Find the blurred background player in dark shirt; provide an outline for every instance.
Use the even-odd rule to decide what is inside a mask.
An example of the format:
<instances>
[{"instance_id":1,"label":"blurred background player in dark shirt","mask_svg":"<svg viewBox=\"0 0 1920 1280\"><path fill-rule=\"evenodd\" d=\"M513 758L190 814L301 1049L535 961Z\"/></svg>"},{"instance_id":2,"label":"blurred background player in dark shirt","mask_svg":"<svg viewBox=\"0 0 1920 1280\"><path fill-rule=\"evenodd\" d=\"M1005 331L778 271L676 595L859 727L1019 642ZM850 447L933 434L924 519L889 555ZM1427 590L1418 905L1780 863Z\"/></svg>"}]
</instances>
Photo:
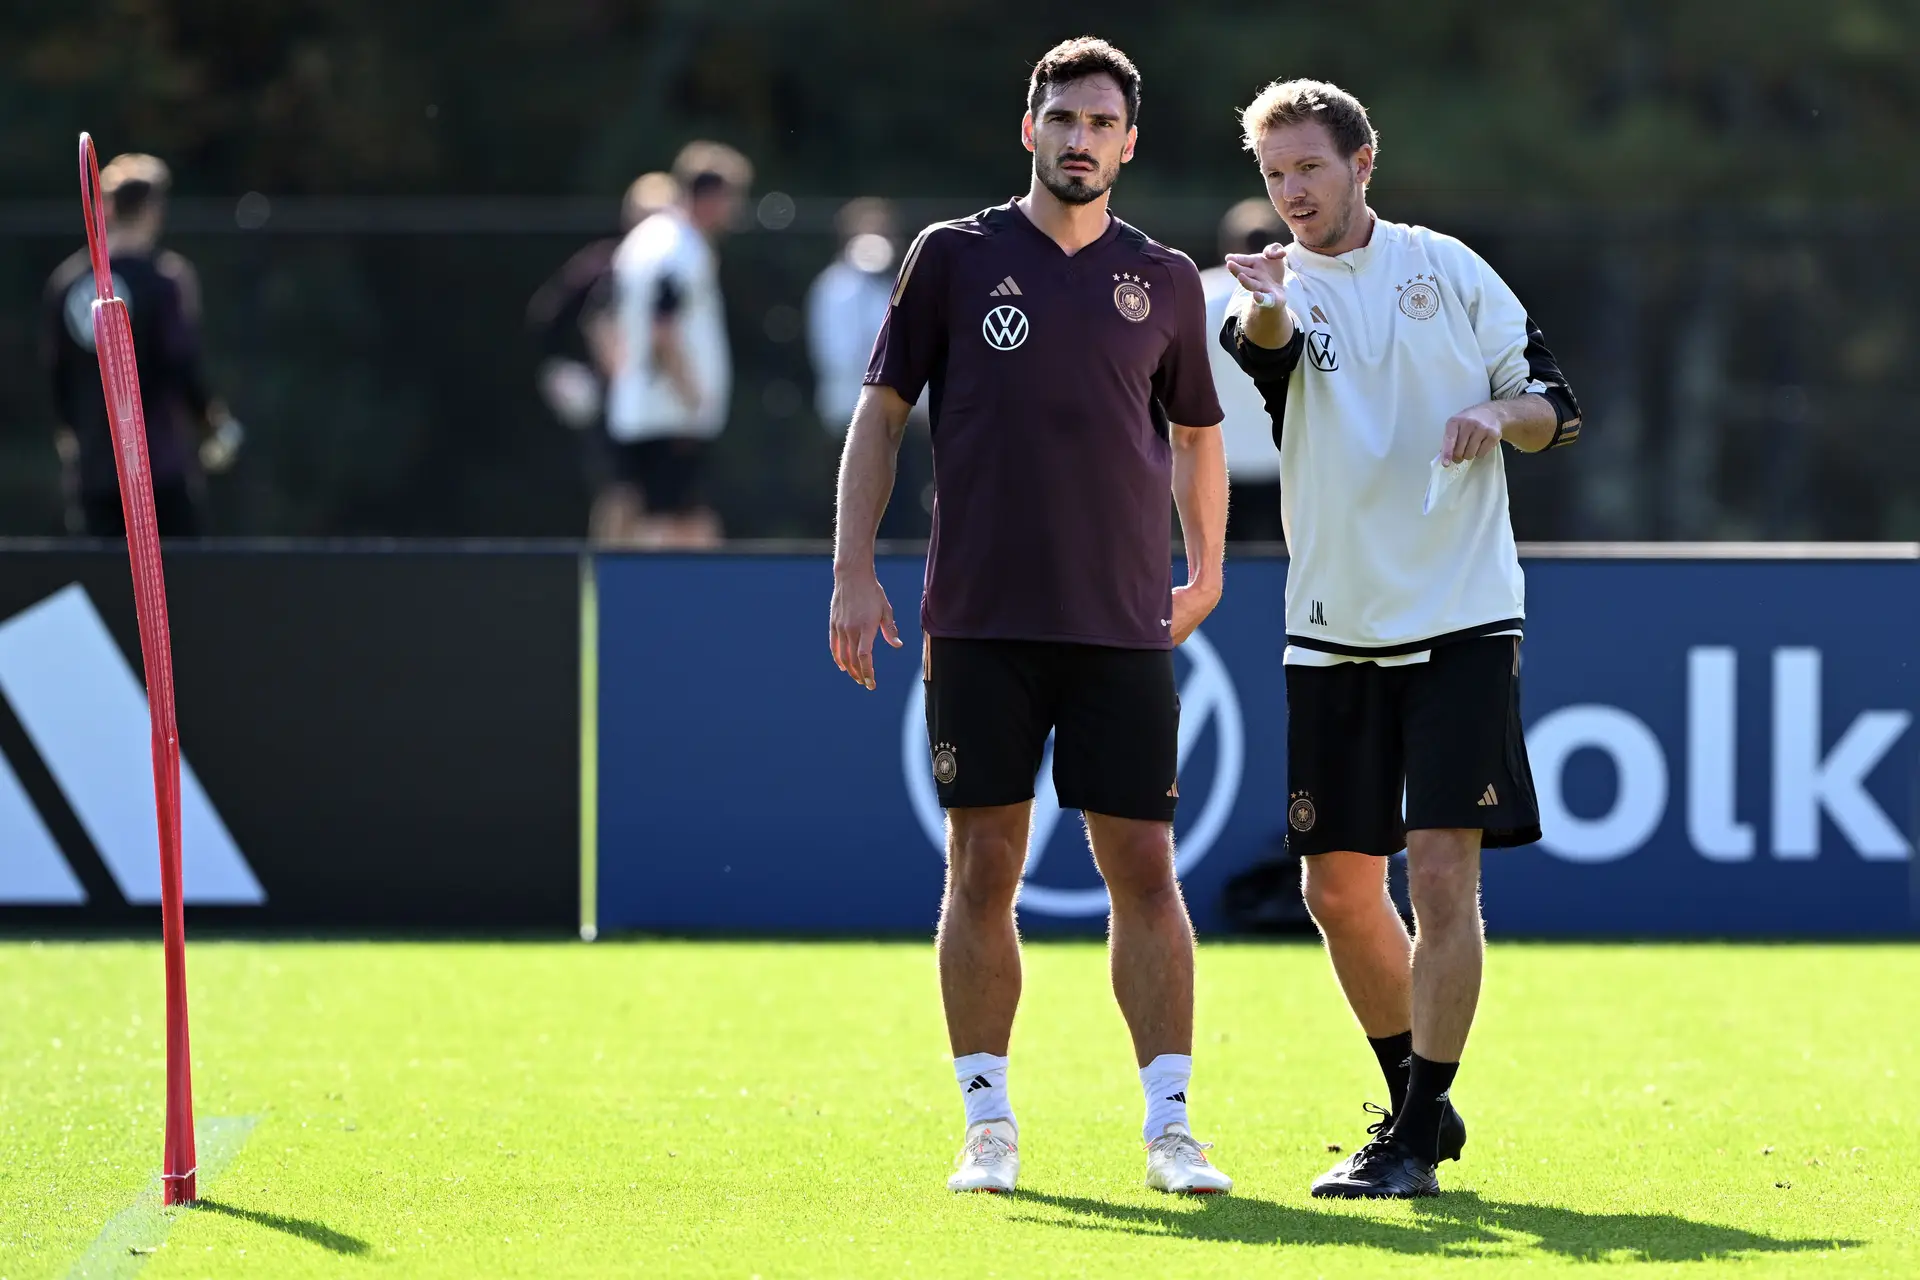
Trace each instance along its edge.
<instances>
[{"instance_id":1,"label":"blurred background player in dark shirt","mask_svg":"<svg viewBox=\"0 0 1920 1280\"><path fill-rule=\"evenodd\" d=\"M625 234L651 215L676 203L680 186L669 173L655 171L643 174L630 185L622 202L621 235L594 241L578 251L538 289L528 304L527 321L541 358L536 378L541 397L558 422L581 434L583 472L590 498L589 535L595 542L612 542L641 515L639 492L616 473L612 443L606 431L606 390L618 362L617 318L614 312L614 257Z\"/></svg>"},{"instance_id":2,"label":"blurred background player in dark shirt","mask_svg":"<svg viewBox=\"0 0 1920 1280\"><path fill-rule=\"evenodd\" d=\"M837 439L844 440L862 390L872 348L888 310L895 281L893 268L898 258L899 229L893 202L873 196L850 200L836 216L841 252L811 283L807 301L807 337L815 381L815 404L822 426ZM880 539L925 540L930 530L932 506L932 456L927 401L924 394L910 415L897 466L895 488L902 500L889 503L878 530Z\"/></svg>"},{"instance_id":3,"label":"blurred background player in dark shirt","mask_svg":"<svg viewBox=\"0 0 1920 1280\"><path fill-rule=\"evenodd\" d=\"M151 155L127 154L113 158L101 173L114 292L127 303L135 345L159 532L166 538L206 533L204 473L222 471L231 465L242 438L240 426L208 390L200 361L198 277L179 253L158 250L171 174L165 164ZM83 248L65 260L48 281L44 306L43 345L57 416L56 445L62 460L68 531L115 538L125 534L114 451L94 345L91 310L96 291L87 252Z\"/></svg>"}]
</instances>

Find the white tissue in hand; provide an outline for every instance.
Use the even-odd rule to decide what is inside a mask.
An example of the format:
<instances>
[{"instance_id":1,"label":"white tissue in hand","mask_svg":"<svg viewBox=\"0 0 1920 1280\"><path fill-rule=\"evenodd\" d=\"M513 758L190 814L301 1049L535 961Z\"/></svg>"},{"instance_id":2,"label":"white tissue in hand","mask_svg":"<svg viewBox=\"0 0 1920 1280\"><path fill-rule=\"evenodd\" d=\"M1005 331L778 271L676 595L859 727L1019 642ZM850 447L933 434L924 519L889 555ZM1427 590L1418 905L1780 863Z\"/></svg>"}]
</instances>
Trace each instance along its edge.
<instances>
[{"instance_id":1,"label":"white tissue in hand","mask_svg":"<svg viewBox=\"0 0 1920 1280\"><path fill-rule=\"evenodd\" d=\"M1430 514L1446 500L1449 492L1456 489L1472 464L1472 459L1464 460L1449 466L1443 465L1442 455L1436 455L1430 464L1429 477L1422 508L1422 515Z\"/></svg>"}]
</instances>

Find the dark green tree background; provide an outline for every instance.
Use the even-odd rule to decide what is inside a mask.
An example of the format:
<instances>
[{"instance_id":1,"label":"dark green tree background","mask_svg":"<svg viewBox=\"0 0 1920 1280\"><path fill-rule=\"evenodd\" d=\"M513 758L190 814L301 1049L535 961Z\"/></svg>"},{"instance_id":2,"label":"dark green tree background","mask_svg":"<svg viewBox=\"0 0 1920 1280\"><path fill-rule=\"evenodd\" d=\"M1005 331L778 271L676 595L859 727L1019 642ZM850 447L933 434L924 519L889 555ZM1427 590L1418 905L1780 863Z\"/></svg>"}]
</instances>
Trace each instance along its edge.
<instances>
[{"instance_id":1,"label":"dark green tree background","mask_svg":"<svg viewBox=\"0 0 1920 1280\"><path fill-rule=\"evenodd\" d=\"M1369 102L1388 146L1380 190L1473 200L1594 201L1617 207L1683 201L1915 199L1920 173L1908 162L1920 113L1920 5L1911 0L1601 0L1571 5L1518 0L1348 0L1338 5L988 4L959 0L703 4L677 0L481 0L456 7L357 0L258 4L229 0L14 0L0 28L0 195L66 195L66 146L77 120L176 159L183 193L607 193L689 134L718 133L753 153L768 184L806 195L873 189L960 196L1004 185L1013 115L1030 61L1052 40L1093 28L1134 52L1146 73L1145 147L1132 180L1150 191L1187 191L1240 181L1231 114L1267 78L1305 73L1342 82Z\"/></svg>"},{"instance_id":2,"label":"dark green tree background","mask_svg":"<svg viewBox=\"0 0 1920 1280\"><path fill-rule=\"evenodd\" d=\"M458 6L347 0L13 0L0 15L0 211L72 199L75 131L168 158L180 197L599 197L611 202L629 178L703 134L739 144L759 165L759 187L800 198L801 231L737 237L726 264L742 375L720 479L734 529L764 535L823 533L833 440L808 417L803 358L770 313L796 303L828 253L825 198L879 192L954 214L1025 184L1014 132L1029 62L1053 40L1092 29L1133 52L1146 77L1141 149L1120 196L1166 212L1149 229L1201 257L1216 210L1257 189L1235 134L1235 108L1276 75L1337 80L1368 101L1384 141L1375 204L1474 237L1548 323L1597 418L1586 478L1546 461L1519 516L1533 536L1914 536L1920 532L1920 455L1911 441L1886 453L1884 414L1912 401L1920 173L1920 0L1594 0L1348 0L1336 5L799 2L654 0L477 0ZM243 532L573 533L581 499L570 443L534 403L519 307L580 236L248 236L178 233L207 278L212 364L256 432L254 454L217 494L222 528ZM29 533L58 527L46 410L30 363L38 282L78 239L23 213L0 241L0 530ZM1750 439L1772 429L1798 440L1787 462L1754 463Z\"/></svg>"}]
</instances>

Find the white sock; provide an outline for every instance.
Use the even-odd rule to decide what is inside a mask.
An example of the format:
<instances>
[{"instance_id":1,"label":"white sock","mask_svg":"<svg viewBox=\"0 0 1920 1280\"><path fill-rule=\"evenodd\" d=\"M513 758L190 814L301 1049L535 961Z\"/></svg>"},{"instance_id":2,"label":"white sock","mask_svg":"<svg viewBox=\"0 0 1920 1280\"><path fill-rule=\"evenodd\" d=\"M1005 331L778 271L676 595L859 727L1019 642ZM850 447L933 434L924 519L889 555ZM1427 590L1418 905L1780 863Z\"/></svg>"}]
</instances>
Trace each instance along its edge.
<instances>
[{"instance_id":1,"label":"white sock","mask_svg":"<svg viewBox=\"0 0 1920 1280\"><path fill-rule=\"evenodd\" d=\"M1009 1059L1005 1056L977 1053L954 1059L956 1080L962 1092L968 1128L988 1120L1005 1119L1017 1129L1007 1091L1006 1076Z\"/></svg>"},{"instance_id":2,"label":"white sock","mask_svg":"<svg viewBox=\"0 0 1920 1280\"><path fill-rule=\"evenodd\" d=\"M1186 1095L1192 1071L1191 1055L1161 1054L1139 1070L1146 1106L1143 1136L1149 1142L1162 1135L1169 1124L1188 1126L1188 1117Z\"/></svg>"}]
</instances>

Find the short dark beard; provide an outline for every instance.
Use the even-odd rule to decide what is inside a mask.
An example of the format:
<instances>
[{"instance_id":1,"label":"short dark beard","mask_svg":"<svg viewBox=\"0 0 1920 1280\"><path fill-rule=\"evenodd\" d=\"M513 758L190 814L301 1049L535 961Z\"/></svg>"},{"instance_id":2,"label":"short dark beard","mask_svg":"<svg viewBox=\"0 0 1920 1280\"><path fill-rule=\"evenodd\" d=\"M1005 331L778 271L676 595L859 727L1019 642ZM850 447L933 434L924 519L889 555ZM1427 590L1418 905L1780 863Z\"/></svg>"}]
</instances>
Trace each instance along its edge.
<instances>
[{"instance_id":1,"label":"short dark beard","mask_svg":"<svg viewBox=\"0 0 1920 1280\"><path fill-rule=\"evenodd\" d=\"M1117 175L1117 166L1110 172L1097 172L1089 178L1081 175L1063 173L1056 164L1037 160L1035 169L1042 186L1051 194L1065 204L1077 206L1091 203L1107 193Z\"/></svg>"}]
</instances>

